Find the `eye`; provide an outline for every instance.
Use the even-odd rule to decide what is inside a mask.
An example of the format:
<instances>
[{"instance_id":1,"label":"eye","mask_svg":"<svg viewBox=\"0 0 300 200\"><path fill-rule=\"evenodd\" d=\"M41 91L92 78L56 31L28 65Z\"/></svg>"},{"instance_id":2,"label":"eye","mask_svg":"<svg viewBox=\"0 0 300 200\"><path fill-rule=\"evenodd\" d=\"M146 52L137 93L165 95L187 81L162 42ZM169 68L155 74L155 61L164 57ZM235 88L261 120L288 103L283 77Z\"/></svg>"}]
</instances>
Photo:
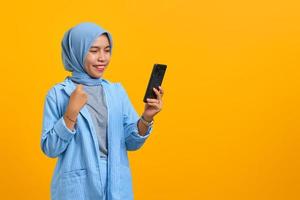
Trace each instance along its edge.
<instances>
[{"instance_id":1,"label":"eye","mask_svg":"<svg viewBox=\"0 0 300 200\"><path fill-rule=\"evenodd\" d=\"M90 50L90 52L95 53L98 51L96 50Z\"/></svg>"}]
</instances>

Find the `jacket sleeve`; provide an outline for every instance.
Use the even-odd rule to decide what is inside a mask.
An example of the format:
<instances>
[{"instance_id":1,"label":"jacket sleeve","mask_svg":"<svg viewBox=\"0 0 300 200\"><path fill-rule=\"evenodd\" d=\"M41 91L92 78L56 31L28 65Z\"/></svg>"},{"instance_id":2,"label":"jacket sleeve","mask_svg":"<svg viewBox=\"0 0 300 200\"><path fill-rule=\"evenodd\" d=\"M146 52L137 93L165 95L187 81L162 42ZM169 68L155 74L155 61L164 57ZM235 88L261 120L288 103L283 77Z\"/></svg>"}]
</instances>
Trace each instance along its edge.
<instances>
[{"instance_id":1,"label":"jacket sleeve","mask_svg":"<svg viewBox=\"0 0 300 200\"><path fill-rule=\"evenodd\" d=\"M64 121L63 116L59 116L59 111L58 113L56 98L54 90L50 90L47 95L44 106L43 119L42 129L41 146L42 151L49 157L53 158L57 157L65 151L68 145L74 136L77 130L72 131L66 127L66 125Z\"/></svg>"},{"instance_id":2,"label":"jacket sleeve","mask_svg":"<svg viewBox=\"0 0 300 200\"><path fill-rule=\"evenodd\" d=\"M129 150L136 150L140 148L144 143L145 141L149 136L152 131L152 127L149 127L145 135L143 136L139 134L138 127L138 123L139 117L132 104L125 90L121 84L120 85L119 83L122 102L123 123L124 130L125 136L126 149Z\"/></svg>"}]
</instances>

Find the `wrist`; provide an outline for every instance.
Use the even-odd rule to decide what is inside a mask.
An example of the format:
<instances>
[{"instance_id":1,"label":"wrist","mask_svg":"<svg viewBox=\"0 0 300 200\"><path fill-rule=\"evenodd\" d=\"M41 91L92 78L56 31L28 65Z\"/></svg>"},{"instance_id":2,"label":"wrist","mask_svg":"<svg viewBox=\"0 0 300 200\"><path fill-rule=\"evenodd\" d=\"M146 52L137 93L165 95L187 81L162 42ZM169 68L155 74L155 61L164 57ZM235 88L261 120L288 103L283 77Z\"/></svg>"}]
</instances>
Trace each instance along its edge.
<instances>
[{"instance_id":1,"label":"wrist","mask_svg":"<svg viewBox=\"0 0 300 200\"><path fill-rule=\"evenodd\" d=\"M71 118L73 119L77 118L77 117L79 113L80 112L73 109L71 109L68 107L65 113L65 115L66 115Z\"/></svg>"},{"instance_id":2,"label":"wrist","mask_svg":"<svg viewBox=\"0 0 300 200\"><path fill-rule=\"evenodd\" d=\"M145 119L143 115L140 117L140 119L141 123L145 125L144 126L148 127L152 126L154 122L152 117L152 119L153 120Z\"/></svg>"},{"instance_id":3,"label":"wrist","mask_svg":"<svg viewBox=\"0 0 300 200\"><path fill-rule=\"evenodd\" d=\"M65 115L63 117L64 119L69 121L70 122L74 124L76 124L77 120L77 118L75 118L68 116L65 112Z\"/></svg>"},{"instance_id":4,"label":"wrist","mask_svg":"<svg viewBox=\"0 0 300 200\"><path fill-rule=\"evenodd\" d=\"M141 117L146 121L150 123L152 120L153 122L153 117L148 116L144 114L143 113Z\"/></svg>"}]
</instances>

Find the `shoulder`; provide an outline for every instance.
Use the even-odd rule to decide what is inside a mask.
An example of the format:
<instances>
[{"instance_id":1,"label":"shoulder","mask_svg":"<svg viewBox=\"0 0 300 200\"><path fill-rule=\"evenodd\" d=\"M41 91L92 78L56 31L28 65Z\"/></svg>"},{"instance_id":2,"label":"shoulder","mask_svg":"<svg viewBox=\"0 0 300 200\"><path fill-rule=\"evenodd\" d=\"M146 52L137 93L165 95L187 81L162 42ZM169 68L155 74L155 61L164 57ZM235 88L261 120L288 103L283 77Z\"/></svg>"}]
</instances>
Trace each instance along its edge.
<instances>
[{"instance_id":1,"label":"shoulder","mask_svg":"<svg viewBox=\"0 0 300 200\"><path fill-rule=\"evenodd\" d=\"M48 96L49 95L53 95L57 93L58 91L62 90L64 86L63 87L63 82L59 82L61 83L56 83L51 86L49 90L48 88L47 95Z\"/></svg>"},{"instance_id":2,"label":"shoulder","mask_svg":"<svg viewBox=\"0 0 300 200\"><path fill-rule=\"evenodd\" d=\"M122 93L126 92L121 82L112 82L107 80L103 80L103 84L107 87L115 92Z\"/></svg>"},{"instance_id":3,"label":"shoulder","mask_svg":"<svg viewBox=\"0 0 300 200\"><path fill-rule=\"evenodd\" d=\"M109 86L110 88L109 90L112 96L120 101L120 102L124 102L125 101L129 98L127 92L125 88L121 82L114 82L113 84L111 81Z\"/></svg>"},{"instance_id":4,"label":"shoulder","mask_svg":"<svg viewBox=\"0 0 300 200\"><path fill-rule=\"evenodd\" d=\"M118 92L121 97L122 98L128 95L127 94L127 93L125 89L122 84L123 83L118 82L114 84L114 85L116 92Z\"/></svg>"},{"instance_id":5,"label":"shoulder","mask_svg":"<svg viewBox=\"0 0 300 200\"><path fill-rule=\"evenodd\" d=\"M60 94L65 86L65 81L60 81L62 82L55 83L47 90L46 94L46 98L57 99L57 96L60 96Z\"/></svg>"}]
</instances>

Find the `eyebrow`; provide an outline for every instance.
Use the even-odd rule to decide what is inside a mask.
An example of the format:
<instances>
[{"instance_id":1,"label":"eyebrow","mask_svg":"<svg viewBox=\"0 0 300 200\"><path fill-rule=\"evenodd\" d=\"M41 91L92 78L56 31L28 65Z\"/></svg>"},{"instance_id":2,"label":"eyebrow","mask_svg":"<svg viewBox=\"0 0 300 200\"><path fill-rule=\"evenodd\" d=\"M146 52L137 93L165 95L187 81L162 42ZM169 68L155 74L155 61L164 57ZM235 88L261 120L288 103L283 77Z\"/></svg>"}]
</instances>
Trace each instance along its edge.
<instances>
[{"instance_id":1,"label":"eyebrow","mask_svg":"<svg viewBox=\"0 0 300 200\"><path fill-rule=\"evenodd\" d=\"M92 46L89 48L95 48L99 49L101 47L97 46ZM111 48L111 46L109 45L104 48Z\"/></svg>"}]
</instances>

